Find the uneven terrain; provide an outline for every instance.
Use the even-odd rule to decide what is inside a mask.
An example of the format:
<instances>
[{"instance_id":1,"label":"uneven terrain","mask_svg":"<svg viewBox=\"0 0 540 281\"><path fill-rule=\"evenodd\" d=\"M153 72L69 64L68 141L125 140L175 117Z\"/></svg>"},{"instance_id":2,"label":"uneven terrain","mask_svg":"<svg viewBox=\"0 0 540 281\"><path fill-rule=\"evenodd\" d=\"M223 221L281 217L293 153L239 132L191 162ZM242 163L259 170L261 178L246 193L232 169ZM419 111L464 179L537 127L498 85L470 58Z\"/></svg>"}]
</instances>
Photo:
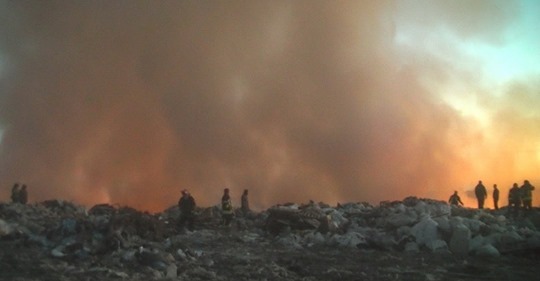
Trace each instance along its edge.
<instances>
[{"instance_id":1,"label":"uneven terrain","mask_svg":"<svg viewBox=\"0 0 540 281\"><path fill-rule=\"evenodd\" d=\"M174 207L157 214L144 213L127 207L98 205L88 210L69 202L53 200L30 205L0 204L0 280L344 280L535 280L540 274L540 236L538 232L538 210L511 216L506 210L492 211L457 208L432 200L409 198L401 202L392 202L374 206L364 203L357 203L331 207L322 203L315 204L275 206L263 212L244 215L238 211L233 226L221 226L218 207L199 209L196 230L188 231L177 228L178 210ZM463 239L458 233L466 228L466 234Z\"/></svg>"}]
</instances>

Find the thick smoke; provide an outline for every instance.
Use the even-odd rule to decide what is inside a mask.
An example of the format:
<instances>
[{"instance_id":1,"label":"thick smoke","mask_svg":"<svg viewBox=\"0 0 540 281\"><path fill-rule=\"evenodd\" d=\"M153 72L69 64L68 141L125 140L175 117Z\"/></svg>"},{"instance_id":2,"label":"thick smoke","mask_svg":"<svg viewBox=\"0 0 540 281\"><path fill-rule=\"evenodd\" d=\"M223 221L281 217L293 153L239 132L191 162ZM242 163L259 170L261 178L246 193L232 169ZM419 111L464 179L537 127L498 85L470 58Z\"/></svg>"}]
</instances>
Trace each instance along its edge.
<instances>
[{"instance_id":1,"label":"thick smoke","mask_svg":"<svg viewBox=\"0 0 540 281\"><path fill-rule=\"evenodd\" d=\"M202 206L218 203L223 188L228 187L239 197L242 189L249 189L253 205L260 207L287 201L304 202L310 199L329 202L394 200L410 195L447 199L453 190L475 182L479 176L476 162L478 138L483 137L479 128L421 82L427 72L443 82L449 79L448 64L436 56L427 54L420 59L403 60L403 52L395 42L399 6L390 1L105 1L8 1L0 3L0 120L3 132L0 149L0 182L4 199L13 183L19 181L29 185L31 200L63 198L85 203L112 202L152 210L160 210L176 202L181 189L188 188ZM450 26L478 14L492 14L465 23L473 29L455 25L456 33L465 36L487 32L489 38L497 38L490 23L504 23L511 15L500 9L461 10L452 5L434 6L433 11L449 10L445 22ZM496 116L509 126L521 122L519 113L510 120L503 100ZM411 57L419 55L411 50Z\"/></svg>"}]
</instances>

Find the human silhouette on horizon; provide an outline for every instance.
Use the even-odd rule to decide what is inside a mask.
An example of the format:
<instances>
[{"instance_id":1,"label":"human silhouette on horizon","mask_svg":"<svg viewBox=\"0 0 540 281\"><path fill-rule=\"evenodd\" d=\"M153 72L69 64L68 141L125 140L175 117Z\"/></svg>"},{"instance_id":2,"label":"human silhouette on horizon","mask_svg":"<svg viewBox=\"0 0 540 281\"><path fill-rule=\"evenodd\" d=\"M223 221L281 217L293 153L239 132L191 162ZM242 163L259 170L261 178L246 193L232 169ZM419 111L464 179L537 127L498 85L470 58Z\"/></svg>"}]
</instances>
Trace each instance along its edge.
<instances>
[{"instance_id":1,"label":"human silhouette on horizon","mask_svg":"<svg viewBox=\"0 0 540 281\"><path fill-rule=\"evenodd\" d=\"M475 189L475 194L477 199L478 205L478 209L483 209L485 200L487 197L487 191L481 180L480 180L476 186Z\"/></svg>"},{"instance_id":2,"label":"human silhouette on horizon","mask_svg":"<svg viewBox=\"0 0 540 281\"><path fill-rule=\"evenodd\" d=\"M448 201L451 205L455 205L457 206L461 205L462 206L464 205L460 198L459 194L458 196L458 191L455 191L454 194L451 195Z\"/></svg>"},{"instance_id":3,"label":"human silhouette on horizon","mask_svg":"<svg viewBox=\"0 0 540 281\"><path fill-rule=\"evenodd\" d=\"M499 209L498 205L499 197L499 189L497 188L497 184L494 184L493 187L494 188L493 193L493 198L494 206L495 210L497 210Z\"/></svg>"}]
</instances>

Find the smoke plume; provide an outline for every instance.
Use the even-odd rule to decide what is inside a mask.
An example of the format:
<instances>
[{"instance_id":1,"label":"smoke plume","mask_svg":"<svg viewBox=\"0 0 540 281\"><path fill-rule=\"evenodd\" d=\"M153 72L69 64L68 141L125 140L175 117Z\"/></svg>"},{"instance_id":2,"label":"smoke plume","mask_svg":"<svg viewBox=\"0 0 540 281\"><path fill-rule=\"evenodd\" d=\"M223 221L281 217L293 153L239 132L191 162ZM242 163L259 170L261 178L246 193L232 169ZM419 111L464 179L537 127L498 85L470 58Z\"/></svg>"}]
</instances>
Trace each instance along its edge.
<instances>
[{"instance_id":1,"label":"smoke plume","mask_svg":"<svg viewBox=\"0 0 540 281\"><path fill-rule=\"evenodd\" d=\"M488 140L481 125L448 104L425 83L426 74L439 85L454 79L475 81L467 71L453 68L443 56L405 48L395 42L401 26L429 26L435 22L464 39L499 41L498 32L516 16L512 9L497 9L498 5L512 6L511 2L475 1L471 9L461 9L471 1L454 1L450 4L427 4L425 22L417 22L414 7L406 8L390 1L5 1L0 4L0 123L3 132L0 149L0 182L4 199L14 181L29 185L30 201L63 198L87 204L110 202L151 210L161 210L176 202L182 189L189 189L200 205L216 205L225 186L239 199L242 190L249 189L253 206L260 207L286 202L324 201L333 204L337 202L395 200L411 195L445 199L456 189L475 184L479 177L487 178L504 168L499 162L515 156L512 146L525 153L539 143L523 143L520 137L505 136L519 123L526 138L539 139L539 116L521 115L519 108L538 104L538 84L524 92L517 83L508 93L519 92L523 99L501 97L494 100L477 91L478 99L484 97L497 121L504 129L494 133L495 141ZM521 179L520 167L510 164L515 172L511 176ZM487 159L477 159L484 151Z\"/></svg>"}]
</instances>

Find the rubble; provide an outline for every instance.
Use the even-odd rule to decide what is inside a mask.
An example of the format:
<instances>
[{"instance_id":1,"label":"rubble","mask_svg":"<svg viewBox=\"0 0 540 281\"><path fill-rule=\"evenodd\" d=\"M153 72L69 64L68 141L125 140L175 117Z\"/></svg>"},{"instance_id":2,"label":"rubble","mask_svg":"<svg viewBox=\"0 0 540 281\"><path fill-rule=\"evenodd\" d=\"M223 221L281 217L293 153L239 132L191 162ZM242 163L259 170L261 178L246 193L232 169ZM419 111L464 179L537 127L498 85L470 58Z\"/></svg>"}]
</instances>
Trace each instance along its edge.
<instances>
[{"instance_id":1,"label":"rubble","mask_svg":"<svg viewBox=\"0 0 540 281\"><path fill-rule=\"evenodd\" d=\"M243 216L241 212L236 212L235 223L230 227L220 226L219 207L197 208L198 219L195 231L180 231L175 223L179 215L178 207L171 207L158 214L152 214L127 207L100 204L88 209L62 200L53 200L32 204L0 203L0 260L1 280L34 280L39 276L52 280L288 280L398 280L415 276L423 280L479 279L480 274L468 272L466 264L473 263L478 267L486 267L505 276L523 276L519 270L529 263L533 263L540 253L539 210L535 210L517 217L507 215L505 208L497 211L468 209L449 205L440 201L410 197L401 201L383 202L378 206L362 203L339 204L335 207L320 203L278 205L261 212ZM531 276L539 270L532 266Z\"/></svg>"}]
</instances>

